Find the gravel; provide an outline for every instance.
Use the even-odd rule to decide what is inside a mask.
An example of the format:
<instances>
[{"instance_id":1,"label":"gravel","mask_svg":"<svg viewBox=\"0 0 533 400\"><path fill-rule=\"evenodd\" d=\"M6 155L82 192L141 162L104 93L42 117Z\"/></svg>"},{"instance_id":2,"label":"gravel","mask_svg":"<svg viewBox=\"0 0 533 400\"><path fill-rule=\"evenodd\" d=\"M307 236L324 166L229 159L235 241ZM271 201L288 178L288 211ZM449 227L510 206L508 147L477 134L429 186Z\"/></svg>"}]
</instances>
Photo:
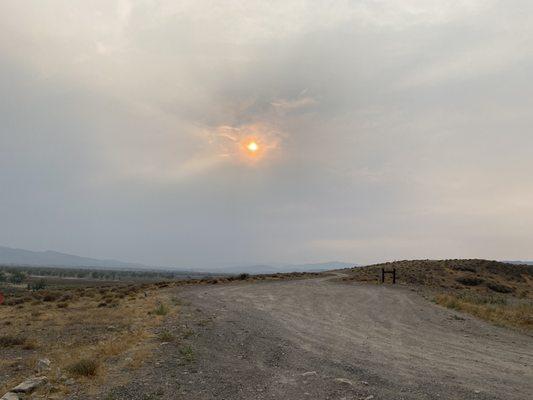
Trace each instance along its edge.
<instances>
[{"instance_id":1,"label":"gravel","mask_svg":"<svg viewBox=\"0 0 533 400\"><path fill-rule=\"evenodd\" d=\"M478 320L434 305L410 290L400 287L336 283L327 278L309 280L201 286L176 290L186 304L179 320L169 320L165 329L189 333L175 343L162 344L154 355L154 360L138 370L128 383L91 398L126 399L259 399L337 399L341 400L362 399L526 399L533 393L533 341L531 337Z\"/></svg>"}]
</instances>

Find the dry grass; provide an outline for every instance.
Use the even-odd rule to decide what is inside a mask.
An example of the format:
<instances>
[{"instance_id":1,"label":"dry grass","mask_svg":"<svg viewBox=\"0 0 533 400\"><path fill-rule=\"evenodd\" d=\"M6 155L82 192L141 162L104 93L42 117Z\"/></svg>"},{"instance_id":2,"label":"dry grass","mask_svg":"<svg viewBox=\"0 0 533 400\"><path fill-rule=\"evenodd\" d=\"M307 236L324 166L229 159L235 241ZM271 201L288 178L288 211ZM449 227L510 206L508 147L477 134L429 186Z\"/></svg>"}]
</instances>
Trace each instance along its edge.
<instances>
[{"instance_id":1,"label":"dry grass","mask_svg":"<svg viewBox=\"0 0 533 400\"><path fill-rule=\"evenodd\" d=\"M165 304L161 303L162 304L158 304L158 305L154 311L155 316L156 315L163 316L168 314L168 308Z\"/></svg>"},{"instance_id":2,"label":"dry grass","mask_svg":"<svg viewBox=\"0 0 533 400\"><path fill-rule=\"evenodd\" d=\"M123 375L124 368L137 368L150 356L154 339L153 330L167 318L179 312L179 306L173 304L172 296L176 292L153 285L138 285L101 288L73 289L24 294L24 301L12 301L13 306L0 306L0 360L6 360L0 363L0 392L5 392L24 378L33 374L38 358L50 358L53 368L47 375L59 394L66 395L71 389L62 382L61 375L65 374L76 379L81 387L88 393L105 383L112 375L114 380ZM18 332L25 332L25 337L18 336ZM99 307L103 303L107 306Z\"/></svg>"},{"instance_id":3,"label":"dry grass","mask_svg":"<svg viewBox=\"0 0 533 400\"><path fill-rule=\"evenodd\" d=\"M516 302L511 302L501 297L487 297L473 296L449 293L435 295L435 302L443 306L460 311L466 312L501 326L510 326L527 330L533 330L533 305L530 301Z\"/></svg>"},{"instance_id":4,"label":"dry grass","mask_svg":"<svg viewBox=\"0 0 533 400\"><path fill-rule=\"evenodd\" d=\"M4 348L24 345L26 342L26 338L21 336L15 335L11 335L7 334L9 335L4 335L0 336L0 348Z\"/></svg>"},{"instance_id":5,"label":"dry grass","mask_svg":"<svg viewBox=\"0 0 533 400\"><path fill-rule=\"evenodd\" d=\"M154 283L120 283L81 287L79 281L75 286L51 287L44 290L28 291L25 285L3 287L6 301L0 308L0 392L5 391L17 384L24 378L34 374L35 363L41 358L50 358L53 367L47 374L56 395L65 397L73 387L64 384L65 375L74 377L77 383L74 388L89 395L110 382L116 383L126 379L126 370L137 368L150 357L155 347L160 345L160 341L170 341L172 334L163 331L159 336L153 334L164 320L179 312L181 302L175 298L176 287L187 285L236 284L268 280L300 279L318 276L315 272L254 276L245 275ZM187 362L194 360L193 348L183 348L182 357ZM11 339L25 331L24 341ZM94 362L95 368L89 368L88 361ZM182 337L188 337L191 333L186 331ZM58 278L57 283L68 282Z\"/></svg>"},{"instance_id":6,"label":"dry grass","mask_svg":"<svg viewBox=\"0 0 533 400\"><path fill-rule=\"evenodd\" d=\"M94 359L82 359L78 361L71 364L66 367L67 371L74 375L79 376L83 376L87 377L96 375L99 365L98 360Z\"/></svg>"},{"instance_id":7,"label":"dry grass","mask_svg":"<svg viewBox=\"0 0 533 400\"><path fill-rule=\"evenodd\" d=\"M160 340L163 342L171 342L175 340L176 339L174 335L171 332L167 331L162 331L158 336L159 340Z\"/></svg>"},{"instance_id":8,"label":"dry grass","mask_svg":"<svg viewBox=\"0 0 533 400\"><path fill-rule=\"evenodd\" d=\"M181 348L180 349L180 353L182 356L184 361L188 362L189 363L193 362L195 359L195 354L193 348L190 346L185 346Z\"/></svg>"}]
</instances>

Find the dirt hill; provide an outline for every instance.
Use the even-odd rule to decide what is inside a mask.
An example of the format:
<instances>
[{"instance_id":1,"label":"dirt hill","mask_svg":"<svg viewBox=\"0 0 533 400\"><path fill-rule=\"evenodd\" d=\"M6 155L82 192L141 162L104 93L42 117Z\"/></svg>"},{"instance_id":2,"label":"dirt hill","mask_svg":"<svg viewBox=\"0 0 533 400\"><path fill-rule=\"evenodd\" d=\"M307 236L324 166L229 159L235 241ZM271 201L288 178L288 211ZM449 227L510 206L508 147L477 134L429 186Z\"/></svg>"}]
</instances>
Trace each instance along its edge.
<instances>
[{"instance_id":1,"label":"dirt hill","mask_svg":"<svg viewBox=\"0 0 533 400\"><path fill-rule=\"evenodd\" d=\"M519 265L479 259L458 260L426 260L398 261L345 270L348 275L343 281L355 281L369 283L379 283L383 267L387 272L396 269L397 283L421 288L425 292L430 295L435 302L444 306L469 313L497 324L533 331L533 265ZM392 278L386 274L386 282L390 282Z\"/></svg>"},{"instance_id":2,"label":"dirt hill","mask_svg":"<svg viewBox=\"0 0 533 400\"><path fill-rule=\"evenodd\" d=\"M527 265L519 265L479 259L452 260L424 260L398 261L379 264L349 270L350 276L344 279L368 282L379 282L382 267L387 271L396 269L397 279L399 283L429 286L434 288L453 289L473 289L480 292L493 293L509 293L519 297L528 297L533 295L533 266ZM391 279L388 275L385 279Z\"/></svg>"}]
</instances>

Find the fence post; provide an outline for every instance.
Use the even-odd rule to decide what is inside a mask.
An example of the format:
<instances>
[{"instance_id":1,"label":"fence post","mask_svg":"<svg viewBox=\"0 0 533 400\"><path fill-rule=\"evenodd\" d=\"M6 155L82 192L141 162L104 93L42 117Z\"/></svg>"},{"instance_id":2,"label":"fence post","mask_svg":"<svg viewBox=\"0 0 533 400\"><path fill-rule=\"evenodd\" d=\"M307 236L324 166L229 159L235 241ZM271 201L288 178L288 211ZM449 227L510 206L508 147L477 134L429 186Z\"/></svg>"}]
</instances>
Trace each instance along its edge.
<instances>
[{"instance_id":1,"label":"fence post","mask_svg":"<svg viewBox=\"0 0 533 400\"><path fill-rule=\"evenodd\" d=\"M383 268L381 268L381 283L385 283L385 274L391 274L392 276L392 283L395 284L396 282L396 269L394 268L393 267L392 271L385 271L385 269Z\"/></svg>"}]
</instances>

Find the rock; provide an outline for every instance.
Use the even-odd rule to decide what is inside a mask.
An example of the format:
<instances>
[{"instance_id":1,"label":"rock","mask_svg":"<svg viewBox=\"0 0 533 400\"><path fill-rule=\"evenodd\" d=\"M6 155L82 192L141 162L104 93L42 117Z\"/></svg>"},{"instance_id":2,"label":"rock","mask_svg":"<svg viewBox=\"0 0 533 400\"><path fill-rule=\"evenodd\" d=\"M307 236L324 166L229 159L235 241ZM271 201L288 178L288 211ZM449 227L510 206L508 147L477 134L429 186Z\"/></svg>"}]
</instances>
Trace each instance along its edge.
<instances>
[{"instance_id":1,"label":"rock","mask_svg":"<svg viewBox=\"0 0 533 400\"><path fill-rule=\"evenodd\" d=\"M51 362L49 359L45 358L38 360L38 361L36 365L36 370L40 373L50 370L51 366Z\"/></svg>"},{"instance_id":2,"label":"rock","mask_svg":"<svg viewBox=\"0 0 533 400\"><path fill-rule=\"evenodd\" d=\"M36 389L38 387L42 385L47 382L47 377L43 376L44 377L38 377L30 378L24 381L14 388L11 391L15 393L29 393Z\"/></svg>"},{"instance_id":3,"label":"rock","mask_svg":"<svg viewBox=\"0 0 533 400\"><path fill-rule=\"evenodd\" d=\"M350 385L353 385L353 383L349 380L345 378L336 378L335 380L336 382Z\"/></svg>"},{"instance_id":4,"label":"rock","mask_svg":"<svg viewBox=\"0 0 533 400\"><path fill-rule=\"evenodd\" d=\"M306 372L302 374L302 376L306 376L317 375L317 372L315 371L308 371L310 372Z\"/></svg>"},{"instance_id":5,"label":"rock","mask_svg":"<svg viewBox=\"0 0 533 400\"><path fill-rule=\"evenodd\" d=\"M0 400L20 400L20 398L17 394L12 392L7 392L9 393L3 394L5 395L1 397Z\"/></svg>"}]
</instances>

